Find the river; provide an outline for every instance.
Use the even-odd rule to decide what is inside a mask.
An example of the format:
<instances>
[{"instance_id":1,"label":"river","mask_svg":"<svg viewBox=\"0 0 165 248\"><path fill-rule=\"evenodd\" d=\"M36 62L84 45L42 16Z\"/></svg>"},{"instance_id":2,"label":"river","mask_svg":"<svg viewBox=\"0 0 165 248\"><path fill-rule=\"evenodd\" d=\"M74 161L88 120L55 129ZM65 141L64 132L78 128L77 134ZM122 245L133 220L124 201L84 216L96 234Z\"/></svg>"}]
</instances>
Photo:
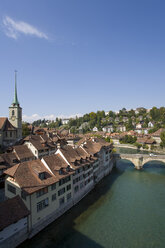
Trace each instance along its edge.
<instances>
[{"instance_id":1,"label":"river","mask_svg":"<svg viewBox=\"0 0 165 248\"><path fill-rule=\"evenodd\" d=\"M149 163L145 165L143 170L139 171L135 170L132 164L127 161L121 160L113 170L111 174L106 177L97 185L95 189L91 192L78 204L71 209L65 214L30 240L23 243L20 248L87 248L165 248L165 237L164 233L165 227L165 165L157 162Z\"/></svg>"}]
</instances>

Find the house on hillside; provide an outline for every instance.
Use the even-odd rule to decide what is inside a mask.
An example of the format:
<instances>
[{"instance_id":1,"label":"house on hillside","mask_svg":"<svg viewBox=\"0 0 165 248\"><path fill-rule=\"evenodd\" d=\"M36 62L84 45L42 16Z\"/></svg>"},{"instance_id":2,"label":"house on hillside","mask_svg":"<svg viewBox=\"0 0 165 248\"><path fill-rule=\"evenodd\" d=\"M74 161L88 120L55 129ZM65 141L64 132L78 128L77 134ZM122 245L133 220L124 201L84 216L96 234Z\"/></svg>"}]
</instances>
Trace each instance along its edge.
<instances>
[{"instance_id":1,"label":"house on hillside","mask_svg":"<svg viewBox=\"0 0 165 248\"><path fill-rule=\"evenodd\" d=\"M96 126L93 128L93 132L98 132L98 128Z\"/></svg>"},{"instance_id":2,"label":"house on hillside","mask_svg":"<svg viewBox=\"0 0 165 248\"><path fill-rule=\"evenodd\" d=\"M111 124L102 128L103 132L110 133L112 133L114 131L113 124Z\"/></svg>"},{"instance_id":3,"label":"house on hillside","mask_svg":"<svg viewBox=\"0 0 165 248\"><path fill-rule=\"evenodd\" d=\"M154 126L154 122L151 122L151 120L148 124L148 128L153 128Z\"/></svg>"},{"instance_id":4,"label":"house on hillside","mask_svg":"<svg viewBox=\"0 0 165 248\"><path fill-rule=\"evenodd\" d=\"M124 124L120 123L119 124L116 129L118 132L125 132L126 130L126 128Z\"/></svg>"},{"instance_id":5,"label":"house on hillside","mask_svg":"<svg viewBox=\"0 0 165 248\"><path fill-rule=\"evenodd\" d=\"M161 136L161 132L165 131L165 129L163 128L161 128L155 132L151 134L151 137L155 140L157 145L160 145L161 141L160 134Z\"/></svg>"}]
</instances>

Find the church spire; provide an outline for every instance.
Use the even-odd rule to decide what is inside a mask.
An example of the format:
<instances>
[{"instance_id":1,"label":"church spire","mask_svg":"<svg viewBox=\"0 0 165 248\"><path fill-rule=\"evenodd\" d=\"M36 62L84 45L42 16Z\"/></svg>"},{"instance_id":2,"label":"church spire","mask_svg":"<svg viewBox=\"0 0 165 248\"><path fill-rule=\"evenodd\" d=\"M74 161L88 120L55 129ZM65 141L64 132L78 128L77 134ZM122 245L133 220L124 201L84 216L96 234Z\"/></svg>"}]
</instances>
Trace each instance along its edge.
<instances>
[{"instance_id":1,"label":"church spire","mask_svg":"<svg viewBox=\"0 0 165 248\"><path fill-rule=\"evenodd\" d=\"M14 98L13 105L19 105L18 99L17 96L17 71L15 71L15 91Z\"/></svg>"}]
</instances>

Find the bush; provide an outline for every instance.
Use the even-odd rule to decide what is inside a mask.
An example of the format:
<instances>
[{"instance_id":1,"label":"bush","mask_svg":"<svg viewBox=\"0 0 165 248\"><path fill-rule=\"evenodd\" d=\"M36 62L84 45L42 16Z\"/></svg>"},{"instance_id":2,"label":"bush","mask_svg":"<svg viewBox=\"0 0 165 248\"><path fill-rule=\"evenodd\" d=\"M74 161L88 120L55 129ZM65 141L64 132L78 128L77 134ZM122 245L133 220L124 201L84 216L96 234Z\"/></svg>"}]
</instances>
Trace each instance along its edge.
<instances>
[{"instance_id":1,"label":"bush","mask_svg":"<svg viewBox=\"0 0 165 248\"><path fill-rule=\"evenodd\" d=\"M147 144L143 144L143 149L149 149L149 146Z\"/></svg>"},{"instance_id":2,"label":"bush","mask_svg":"<svg viewBox=\"0 0 165 248\"><path fill-rule=\"evenodd\" d=\"M142 146L143 145L137 142L134 143L134 145L138 148L136 149L140 149Z\"/></svg>"},{"instance_id":3,"label":"bush","mask_svg":"<svg viewBox=\"0 0 165 248\"><path fill-rule=\"evenodd\" d=\"M155 148L155 146L153 145L151 145L151 150L154 150Z\"/></svg>"},{"instance_id":4,"label":"bush","mask_svg":"<svg viewBox=\"0 0 165 248\"><path fill-rule=\"evenodd\" d=\"M113 148L112 151L112 153L116 153L116 148Z\"/></svg>"},{"instance_id":5,"label":"bush","mask_svg":"<svg viewBox=\"0 0 165 248\"><path fill-rule=\"evenodd\" d=\"M130 135L126 135L120 139L120 143L122 144L126 144L127 143L132 144L136 142L137 138L138 137L134 137Z\"/></svg>"}]
</instances>

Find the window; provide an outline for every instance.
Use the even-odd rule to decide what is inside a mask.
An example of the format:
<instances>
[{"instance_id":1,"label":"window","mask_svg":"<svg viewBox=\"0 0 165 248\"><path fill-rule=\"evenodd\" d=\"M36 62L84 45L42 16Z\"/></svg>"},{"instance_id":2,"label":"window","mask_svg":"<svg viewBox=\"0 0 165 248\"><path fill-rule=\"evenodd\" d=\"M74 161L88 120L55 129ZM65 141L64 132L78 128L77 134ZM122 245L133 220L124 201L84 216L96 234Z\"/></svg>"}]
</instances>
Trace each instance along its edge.
<instances>
[{"instance_id":1,"label":"window","mask_svg":"<svg viewBox=\"0 0 165 248\"><path fill-rule=\"evenodd\" d=\"M60 206L64 204L65 202L64 197L63 197L59 199L59 204Z\"/></svg>"},{"instance_id":2,"label":"window","mask_svg":"<svg viewBox=\"0 0 165 248\"><path fill-rule=\"evenodd\" d=\"M71 198L71 193L67 194L67 200L68 202Z\"/></svg>"},{"instance_id":3,"label":"window","mask_svg":"<svg viewBox=\"0 0 165 248\"><path fill-rule=\"evenodd\" d=\"M21 195L22 199L26 200L27 193L26 192L22 190L21 193Z\"/></svg>"},{"instance_id":4,"label":"window","mask_svg":"<svg viewBox=\"0 0 165 248\"><path fill-rule=\"evenodd\" d=\"M56 200L56 193L52 195L52 201Z\"/></svg>"},{"instance_id":5,"label":"window","mask_svg":"<svg viewBox=\"0 0 165 248\"><path fill-rule=\"evenodd\" d=\"M37 203L37 212L38 212L45 208L49 205L49 201L48 198L45 199Z\"/></svg>"},{"instance_id":6,"label":"window","mask_svg":"<svg viewBox=\"0 0 165 248\"><path fill-rule=\"evenodd\" d=\"M78 192L79 188L78 184L77 187L76 185L74 189L75 193Z\"/></svg>"},{"instance_id":7,"label":"window","mask_svg":"<svg viewBox=\"0 0 165 248\"><path fill-rule=\"evenodd\" d=\"M71 180L71 177L69 176L68 177L61 179L60 178L59 185L60 186L66 183Z\"/></svg>"},{"instance_id":8,"label":"window","mask_svg":"<svg viewBox=\"0 0 165 248\"><path fill-rule=\"evenodd\" d=\"M13 109L12 111L12 115L13 117L15 113Z\"/></svg>"},{"instance_id":9,"label":"window","mask_svg":"<svg viewBox=\"0 0 165 248\"><path fill-rule=\"evenodd\" d=\"M68 185L67 186L67 191L71 189L71 184L70 184Z\"/></svg>"},{"instance_id":10,"label":"window","mask_svg":"<svg viewBox=\"0 0 165 248\"><path fill-rule=\"evenodd\" d=\"M12 132L10 130L10 137L12 137Z\"/></svg>"},{"instance_id":11,"label":"window","mask_svg":"<svg viewBox=\"0 0 165 248\"><path fill-rule=\"evenodd\" d=\"M83 179L83 175L82 174L79 178L81 181Z\"/></svg>"},{"instance_id":12,"label":"window","mask_svg":"<svg viewBox=\"0 0 165 248\"><path fill-rule=\"evenodd\" d=\"M80 189L82 189L84 185L83 181L80 185Z\"/></svg>"},{"instance_id":13,"label":"window","mask_svg":"<svg viewBox=\"0 0 165 248\"><path fill-rule=\"evenodd\" d=\"M59 196L65 193L65 187L61 189L58 191L58 196Z\"/></svg>"},{"instance_id":14,"label":"window","mask_svg":"<svg viewBox=\"0 0 165 248\"><path fill-rule=\"evenodd\" d=\"M38 191L36 193L37 198L47 193L48 193L48 188L47 187L42 189L41 189Z\"/></svg>"},{"instance_id":15,"label":"window","mask_svg":"<svg viewBox=\"0 0 165 248\"><path fill-rule=\"evenodd\" d=\"M39 178L42 180L46 179L46 173L44 172L40 173L39 174Z\"/></svg>"},{"instance_id":16,"label":"window","mask_svg":"<svg viewBox=\"0 0 165 248\"><path fill-rule=\"evenodd\" d=\"M8 184L7 187L8 191L9 191L14 194L16 194L16 188L11 185Z\"/></svg>"},{"instance_id":17,"label":"window","mask_svg":"<svg viewBox=\"0 0 165 248\"><path fill-rule=\"evenodd\" d=\"M56 184L52 184L51 186L51 190L57 189L56 188Z\"/></svg>"}]
</instances>

